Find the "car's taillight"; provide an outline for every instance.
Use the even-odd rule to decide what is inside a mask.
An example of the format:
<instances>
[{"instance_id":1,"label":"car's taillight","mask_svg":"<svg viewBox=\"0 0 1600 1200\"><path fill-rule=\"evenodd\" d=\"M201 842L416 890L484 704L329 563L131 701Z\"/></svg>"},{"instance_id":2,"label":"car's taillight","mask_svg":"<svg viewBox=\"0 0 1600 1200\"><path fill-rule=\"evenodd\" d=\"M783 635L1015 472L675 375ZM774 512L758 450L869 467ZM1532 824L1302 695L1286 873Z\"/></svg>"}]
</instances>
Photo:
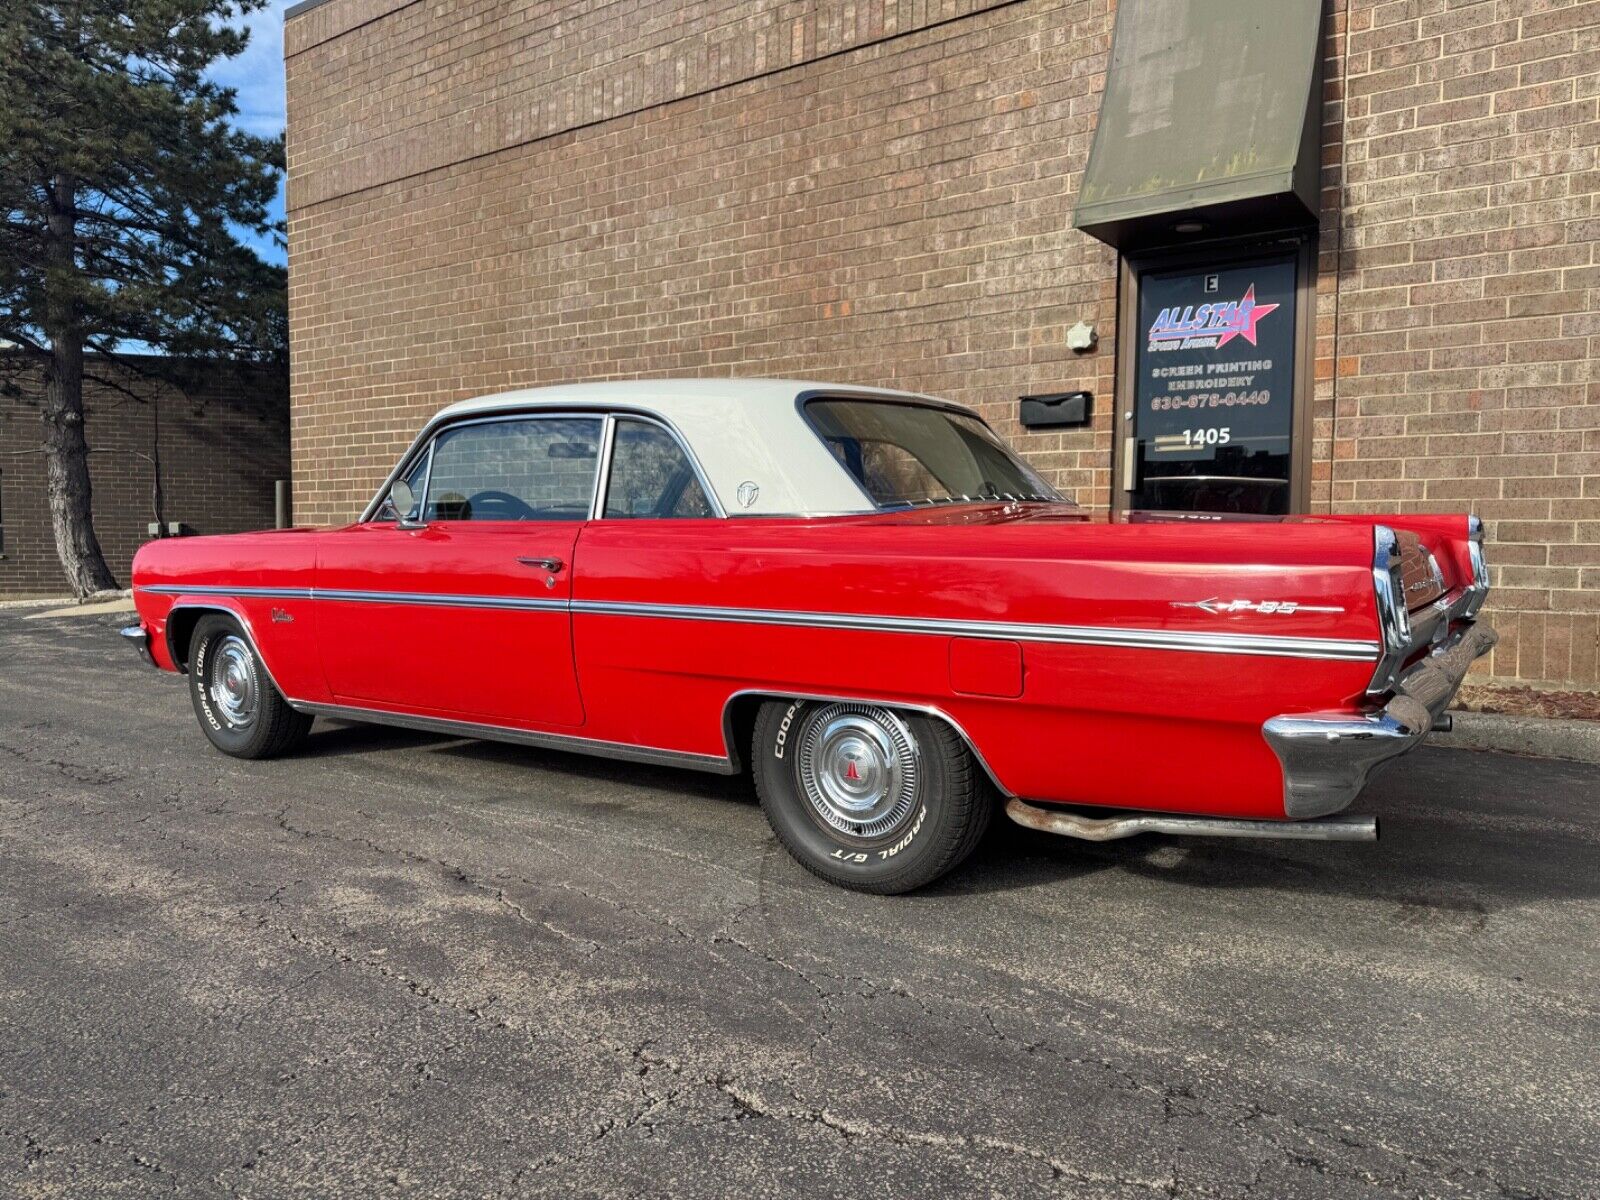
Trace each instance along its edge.
<instances>
[{"instance_id":1,"label":"car's taillight","mask_svg":"<svg viewBox=\"0 0 1600 1200\"><path fill-rule=\"evenodd\" d=\"M1369 694L1380 695L1392 689L1396 677L1412 647L1411 627L1406 605L1402 571L1402 557L1397 534L1386 525L1374 525L1373 583L1383 651L1369 687Z\"/></svg>"},{"instance_id":2,"label":"car's taillight","mask_svg":"<svg viewBox=\"0 0 1600 1200\"><path fill-rule=\"evenodd\" d=\"M1469 542L1469 560L1472 574L1471 593L1462 611L1463 617L1470 619L1476 616L1485 602L1489 588L1489 579L1483 547L1484 532L1482 522L1476 515L1468 518Z\"/></svg>"},{"instance_id":3,"label":"car's taillight","mask_svg":"<svg viewBox=\"0 0 1600 1200\"><path fill-rule=\"evenodd\" d=\"M1411 632L1402 576L1402 557L1397 534L1386 525L1374 525L1375 547L1373 574L1379 621L1384 644L1387 649L1403 651L1410 649Z\"/></svg>"}]
</instances>

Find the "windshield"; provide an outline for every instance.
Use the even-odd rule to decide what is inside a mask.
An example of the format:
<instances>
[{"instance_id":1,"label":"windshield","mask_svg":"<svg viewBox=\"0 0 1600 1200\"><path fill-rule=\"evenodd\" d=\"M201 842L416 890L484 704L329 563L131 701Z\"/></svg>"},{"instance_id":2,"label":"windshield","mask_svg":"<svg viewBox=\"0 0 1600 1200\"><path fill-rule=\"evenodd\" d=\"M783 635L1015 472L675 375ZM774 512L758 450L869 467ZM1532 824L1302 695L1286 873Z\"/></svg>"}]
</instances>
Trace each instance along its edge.
<instances>
[{"instance_id":1,"label":"windshield","mask_svg":"<svg viewBox=\"0 0 1600 1200\"><path fill-rule=\"evenodd\" d=\"M983 500L1059 501L1061 497L979 420L961 412L924 405L853 399L817 399L806 403L805 414L814 430L875 503L884 508Z\"/></svg>"}]
</instances>

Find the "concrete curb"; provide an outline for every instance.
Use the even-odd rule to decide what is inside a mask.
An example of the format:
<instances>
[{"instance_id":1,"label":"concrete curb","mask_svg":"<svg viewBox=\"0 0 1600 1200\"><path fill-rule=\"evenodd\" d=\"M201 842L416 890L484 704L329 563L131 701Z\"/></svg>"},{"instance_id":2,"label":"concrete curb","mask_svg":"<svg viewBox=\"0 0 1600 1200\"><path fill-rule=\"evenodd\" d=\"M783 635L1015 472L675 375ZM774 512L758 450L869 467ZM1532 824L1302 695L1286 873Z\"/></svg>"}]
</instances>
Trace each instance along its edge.
<instances>
[{"instance_id":1,"label":"concrete curb","mask_svg":"<svg viewBox=\"0 0 1600 1200\"><path fill-rule=\"evenodd\" d=\"M1456 711L1452 713L1454 725L1451 733L1430 735L1427 745L1445 748L1496 751L1531 756L1600 764L1600 722L1592 721Z\"/></svg>"}]
</instances>

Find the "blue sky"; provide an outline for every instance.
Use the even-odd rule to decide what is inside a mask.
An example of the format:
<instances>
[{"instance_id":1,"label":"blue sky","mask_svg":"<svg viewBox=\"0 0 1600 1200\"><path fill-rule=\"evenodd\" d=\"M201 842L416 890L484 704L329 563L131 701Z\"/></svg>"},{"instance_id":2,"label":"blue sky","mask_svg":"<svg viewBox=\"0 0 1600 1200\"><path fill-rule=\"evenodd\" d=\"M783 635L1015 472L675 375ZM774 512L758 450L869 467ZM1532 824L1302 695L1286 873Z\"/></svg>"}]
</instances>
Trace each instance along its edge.
<instances>
[{"instance_id":1,"label":"blue sky","mask_svg":"<svg viewBox=\"0 0 1600 1200\"><path fill-rule=\"evenodd\" d=\"M218 82L237 90L240 113L237 124L246 131L263 136L273 136L283 131L285 116L283 54L283 12L290 0L271 0L265 7L250 15L245 22L250 30L249 45L242 55L219 65L212 73ZM285 262L285 251L271 239L246 238L266 260L280 264ZM274 203L274 217L282 219L284 199L281 183L278 196Z\"/></svg>"}]
</instances>

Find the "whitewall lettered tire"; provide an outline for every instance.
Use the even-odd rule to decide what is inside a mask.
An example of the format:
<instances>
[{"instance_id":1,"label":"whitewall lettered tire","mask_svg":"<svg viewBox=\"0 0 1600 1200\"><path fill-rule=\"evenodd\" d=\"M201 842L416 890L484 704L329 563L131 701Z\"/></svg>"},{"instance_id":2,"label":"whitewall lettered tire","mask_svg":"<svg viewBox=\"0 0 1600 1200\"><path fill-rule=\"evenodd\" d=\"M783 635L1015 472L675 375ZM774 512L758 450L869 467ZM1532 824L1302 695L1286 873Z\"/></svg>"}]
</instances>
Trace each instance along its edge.
<instances>
[{"instance_id":1,"label":"whitewall lettered tire","mask_svg":"<svg viewBox=\"0 0 1600 1200\"><path fill-rule=\"evenodd\" d=\"M302 740L312 724L312 717L294 710L276 687L246 633L233 617L208 614L197 623L189 646L188 681L192 703L203 732L217 749L231 756L250 759L270 758L287 752Z\"/></svg>"},{"instance_id":2,"label":"whitewall lettered tire","mask_svg":"<svg viewBox=\"0 0 1600 1200\"><path fill-rule=\"evenodd\" d=\"M786 700L766 702L758 715L752 739L752 767L763 811L779 840L795 859L816 875L847 888L885 894L905 892L923 886L954 868L972 852L988 825L996 800L995 792L960 735L940 719L866 702Z\"/></svg>"}]
</instances>

